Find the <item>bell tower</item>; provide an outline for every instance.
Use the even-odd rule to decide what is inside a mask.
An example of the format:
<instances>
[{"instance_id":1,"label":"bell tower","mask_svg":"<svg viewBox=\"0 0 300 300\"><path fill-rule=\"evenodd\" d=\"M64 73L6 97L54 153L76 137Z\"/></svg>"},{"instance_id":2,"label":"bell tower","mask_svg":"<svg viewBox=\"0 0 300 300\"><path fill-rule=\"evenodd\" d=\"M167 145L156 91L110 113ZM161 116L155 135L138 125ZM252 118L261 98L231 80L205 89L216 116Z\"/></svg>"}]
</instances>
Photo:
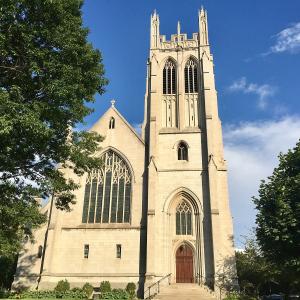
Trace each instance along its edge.
<instances>
[{"instance_id":1,"label":"bell tower","mask_svg":"<svg viewBox=\"0 0 300 300\"><path fill-rule=\"evenodd\" d=\"M165 35L160 35L159 16L156 11L151 15L150 42L150 50L147 68L144 123L142 132L146 145L146 154L145 158L147 178L147 251L146 282L154 282L171 272L171 282L203 282L213 288L219 268L230 261L234 269L233 229L229 205L227 182L227 167L224 159L221 123L218 115L217 96L214 76L213 61L208 38L207 13L202 7L198 14L198 31L190 36L181 32L181 23L177 23L177 32L168 39ZM190 258L188 265L184 265L188 259L182 259L186 252Z\"/></svg>"}]
</instances>

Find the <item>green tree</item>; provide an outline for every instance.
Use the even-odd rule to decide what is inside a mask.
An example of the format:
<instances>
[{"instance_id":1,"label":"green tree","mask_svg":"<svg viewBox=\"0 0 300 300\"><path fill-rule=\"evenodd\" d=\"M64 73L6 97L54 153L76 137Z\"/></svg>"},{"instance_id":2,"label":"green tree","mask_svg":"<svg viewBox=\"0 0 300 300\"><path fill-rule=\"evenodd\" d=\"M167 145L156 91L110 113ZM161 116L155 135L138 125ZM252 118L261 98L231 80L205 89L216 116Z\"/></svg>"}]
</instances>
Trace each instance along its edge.
<instances>
[{"instance_id":1,"label":"green tree","mask_svg":"<svg viewBox=\"0 0 300 300\"><path fill-rule=\"evenodd\" d=\"M14 274L15 274L15 270L16 266L17 256L13 255L9 256L0 256L0 292L2 288L6 289L10 289ZM2 298L1 296L0 294L0 298Z\"/></svg>"},{"instance_id":2,"label":"green tree","mask_svg":"<svg viewBox=\"0 0 300 300\"><path fill-rule=\"evenodd\" d=\"M251 296L256 296L264 294L269 293L270 288L276 283L276 275L277 275L275 266L271 264L264 258L263 254L260 249L255 238L251 237L250 238L246 238L243 251L236 251L236 264L237 274L241 293Z\"/></svg>"},{"instance_id":3,"label":"green tree","mask_svg":"<svg viewBox=\"0 0 300 300\"><path fill-rule=\"evenodd\" d=\"M63 172L74 172L79 175L101 164L100 159L94 156L99 147L102 137L93 132L71 131L77 124L84 121L84 117L93 111L88 106L88 102L93 102L95 93L103 94L107 81L104 77L104 71L101 55L87 40L88 29L83 27L81 9L83 4L81 0L0 0L0 177L0 256L18 252L23 233L30 235L32 229L37 227L45 221L45 216L41 215L36 197L46 198L55 193L55 203L58 208L69 210L74 200L73 191L79 187L76 183L65 178Z\"/></svg>"},{"instance_id":4,"label":"green tree","mask_svg":"<svg viewBox=\"0 0 300 300\"><path fill-rule=\"evenodd\" d=\"M257 209L256 224L257 222L256 234L258 242L266 259L275 264L280 268L282 285L284 280L289 283L291 289L293 284L300 287L300 198L300 141L293 150L289 150L286 154L279 154L279 166L273 170L273 174L269 177L267 181L262 181L259 190L259 196L253 199Z\"/></svg>"}]
</instances>

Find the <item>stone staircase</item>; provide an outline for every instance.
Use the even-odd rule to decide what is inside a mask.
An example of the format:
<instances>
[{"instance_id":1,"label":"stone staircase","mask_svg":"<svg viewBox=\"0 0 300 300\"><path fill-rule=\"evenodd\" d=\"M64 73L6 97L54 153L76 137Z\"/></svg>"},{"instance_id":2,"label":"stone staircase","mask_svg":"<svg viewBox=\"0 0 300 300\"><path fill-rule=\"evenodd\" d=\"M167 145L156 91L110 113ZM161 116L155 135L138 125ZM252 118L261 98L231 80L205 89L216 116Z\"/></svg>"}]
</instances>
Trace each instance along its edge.
<instances>
[{"instance_id":1,"label":"stone staircase","mask_svg":"<svg viewBox=\"0 0 300 300\"><path fill-rule=\"evenodd\" d=\"M170 285L161 287L160 293L156 295L153 299L156 300L217 300L217 299L213 292L210 292L208 288L194 284L186 283L182 284L178 283L175 283Z\"/></svg>"}]
</instances>

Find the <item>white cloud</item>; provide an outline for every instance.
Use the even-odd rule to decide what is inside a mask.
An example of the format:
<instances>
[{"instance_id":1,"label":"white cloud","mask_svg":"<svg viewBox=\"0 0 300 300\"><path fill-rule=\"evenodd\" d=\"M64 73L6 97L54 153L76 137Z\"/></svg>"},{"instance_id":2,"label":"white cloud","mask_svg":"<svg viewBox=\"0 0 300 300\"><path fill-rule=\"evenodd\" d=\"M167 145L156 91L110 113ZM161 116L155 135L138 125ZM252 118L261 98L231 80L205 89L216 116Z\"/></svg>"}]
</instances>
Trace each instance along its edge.
<instances>
[{"instance_id":1,"label":"white cloud","mask_svg":"<svg viewBox=\"0 0 300 300\"><path fill-rule=\"evenodd\" d=\"M266 54L275 53L281 53L283 52L296 53L300 52L300 22L299 22L290 27L287 28L281 31L277 34L276 35L276 40L275 44L271 47L269 52Z\"/></svg>"},{"instance_id":2,"label":"white cloud","mask_svg":"<svg viewBox=\"0 0 300 300\"><path fill-rule=\"evenodd\" d=\"M232 213L234 218L235 238L237 246L241 246L241 235L248 235L255 222L255 212L251 197L257 195L260 180L265 179L272 174L274 167L278 165L278 157L279 152L286 152L288 149L293 148L300 137L300 117L293 117L289 116L276 121L275 120L267 121L243 123L237 126L229 125L224 125L224 134L225 156L228 161L229 173L229 188Z\"/></svg>"},{"instance_id":3,"label":"white cloud","mask_svg":"<svg viewBox=\"0 0 300 300\"><path fill-rule=\"evenodd\" d=\"M241 92L245 94L254 94L258 96L258 100L257 104L259 108L263 110L267 107L268 103L268 98L272 97L276 92L277 88L271 85L267 84L260 85L255 83L248 83L246 77L242 77L231 84L228 89L231 92Z\"/></svg>"}]
</instances>

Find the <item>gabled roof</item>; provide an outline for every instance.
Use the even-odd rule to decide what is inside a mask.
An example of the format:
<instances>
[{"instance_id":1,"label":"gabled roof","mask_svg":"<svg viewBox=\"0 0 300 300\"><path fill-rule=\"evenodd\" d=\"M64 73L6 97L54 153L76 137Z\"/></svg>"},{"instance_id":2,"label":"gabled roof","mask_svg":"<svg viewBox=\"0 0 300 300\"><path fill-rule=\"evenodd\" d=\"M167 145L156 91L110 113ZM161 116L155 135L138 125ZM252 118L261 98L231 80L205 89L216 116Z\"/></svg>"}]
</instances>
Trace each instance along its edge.
<instances>
[{"instance_id":1,"label":"gabled roof","mask_svg":"<svg viewBox=\"0 0 300 300\"><path fill-rule=\"evenodd\" d=\"M122 115L115 107L116 106L112 105L93 126L88 130L92 130L92 129L95 125L101 118L107 114L108 114L112 111L114 111L117 115L124 123L133 133L139 140L144 146L145 144L145 143L138 133L135 130L127 121Z\"/></svg>"}]
</instances>

